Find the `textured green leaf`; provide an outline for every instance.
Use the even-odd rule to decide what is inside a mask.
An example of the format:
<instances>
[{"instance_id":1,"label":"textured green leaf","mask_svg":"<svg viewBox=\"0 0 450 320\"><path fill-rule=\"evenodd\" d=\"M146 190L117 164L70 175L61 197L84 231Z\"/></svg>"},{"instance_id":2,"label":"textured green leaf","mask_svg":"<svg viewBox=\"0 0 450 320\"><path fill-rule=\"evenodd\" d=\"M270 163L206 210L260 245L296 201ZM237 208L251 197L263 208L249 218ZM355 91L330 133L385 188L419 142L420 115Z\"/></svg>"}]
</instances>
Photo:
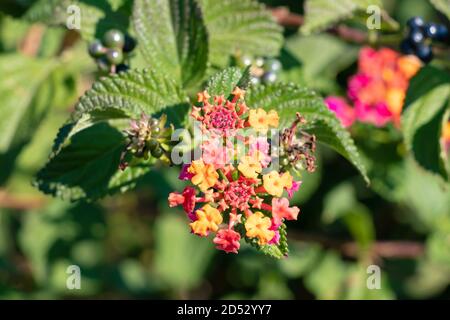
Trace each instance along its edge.
<instances>
[{"instance_id":1,"label":"textured green leaf","mask_svg":"<svg viewBox=\"0 0 450 320\"><path fill-rule=\"evenodd\" d=\"M332 0L307 0L305 3L305 22L301 29L303 34L309 34L323 30L344 19L351 18L356 11L366 11L368 6L375 5L381 8L383 3L379 0L342 0L338 1Z\"/></svg>"},{"instance_id":2,"label":"textured green leaf","mask_svg":"<svg viewBox=\"0 0 450 320\"><path fill-rule=\"evenodd\" d=\"M211 77L207 84L206 89L211 96L218 95L222 95L226 96L230 95L234 88L238 87L242 89L246 89L249 84L249 71L247 68L243 73L240 69L233 67L224 70L218 73Z\"/></svg>"},{"instance_id":3,"label":"textured green leaf","mask_svg":"<svg viewBox=\"0 0 450 320\"><path fill-rule=\"evenodd\" d=\"M450 18L450 0L430 0L434 7L441 12L446 15L449 20Z\"/></svg>"},{"instance_id":4,"label":"textured green leaf","mask_svg":"<svg viewBox=\"0 0 450 320\"><path fill-rule=\"evenodd\" d=\"M440 142L443 121L448 119L444 117L450 106L450 75L432 66L429 66L424 68L411 80L406 99L405 106L405 110L402 117L402 126L406 144L408 148L412 153L416 161L424 168L436 174L441 175L444 179L448 179L448 171L445 164L444 155Z\"/></svg>"},{"instance_id":5,"label":"textured green leaf","mask_svg":"<svg viewBox=\"0 0 450 320\"><path fill-rule=\"evenodd\" d=\"M319 142L324 143L332 148L349 160L359 171L367 182L369 181L365 168L361 160L357 149L347 130L343 128L336 116L325 105L322 98L313 92L305 88L292 84L284 84L281 83L268 86L258 86L250 88L246 96L246 101L249 107L261 107L267 110L273 109L277 110L280 116L280 127L287 127L291 125L295 118L296 111L307 119L307 130L316 136Z\"/></svg>"},{"instance_id":6,"label":"textured green leaf","mask_svg":"<svg viewBox=\"0 0 450 320\"><path fill-rule=\"evenodd\" d=\"M210 39L210 60L213 65L225 66L229 60L229 56L240 52L244 54L259 56L277 56L281 47L283 39L281 34L282 29L275 23L269 11L261 4L254 0L198 0L203 11L205 23L207 27Z\"/></svg>"},{"instance_id":7,"label":"textured green leaf","mask_svg":"<svg viewBox=\"0 0 450 320\"><path fill-rule=\"evenodd\" d=\"M208 58L208 43L207 34L199 8L194 0L136 0L134 6L133 21L142 54L148 64L155 67L163 73L171 75L186 87L202 80L206 70Z\"/></svg>"},{"instance_id":8,"label":"textured green leaf","mask_svg":"<svg viewBox=\"0 0 450 320\"><path fill-rule=\"evenodd\" d=\"M41 191L66 199L75 200L84 198L95 199L116 191L124 190L135 182L137 178L148 172L150 164L131 167L124 171L118 170L120 155L124 147L124 136L120 131L104 122L100 122L76 133L66 140L65 145L51 159L43 169L37 174L36 183Z\"/></svg>"},{"instance_id":9,"label":"textured green leaf","mask_svg":"<svg viewBox=\"0 0 450 320\"><path fill-rule=\"evenodd\" d=\"M175 82L158 74L152 70L133 70L133 71L100 79L80 99L76 106L72 118L73 121L77 121L81 118L83 114L113 109L123 113L127 117L139 117L142 112L151 114L166 108L177 108L181 104L187 102L185 95ZM174 111L174 116L178 113ZM183 119L182 115L179 120Z\"/></svg>"},{"instance_id":10,"label":"textured green leaf","mask_svg":"<svg viewBox=\"0 0 450 320\"><path fill-rule=\"evenodd\" d=\"M38 0L26 13L25 18L31 22L40 22L52 25L62 25L66 26L68 20L74 18L74 11L69 10L71 5L76 6L80 9L81 16L80 19L80 33L84 39L91 40L96 37L101 38L106 31L113 28L119 29L123 31L127 31L129 27L129 17L131 13L131 9L132 1L127 1L107 0L103 1L87 0Z\"/></svg>"},{"instance_id":11,"label":"textured green leaf","mask_svg":"<svg viewBox=\"0 0 450 320\"><path fill-rule=\"evenodd\" d=\"M32 138L35 131L47 113L51 108L61 104L66 104L73 96L76 89L75 81L71 73L64 73L58 60L42 59L35 59L16 54L0 55L0 71L2 75L0 82L0 95L2 99L0 106L0 132L0 164L3 169L0 175L0 183L4 182L11 172L12 167L16 158L23 148Z\"/></svg>"},{"instance_id":12,"label":"textured green leaf","mask_svg":"<svg viewBox=\"0 0 450 320\"><path fill-rule=\"evenodd\" d=\"M77 104L70 120L59 131L54 143L53 150L50 160L44 168L39 172L35 183L43 192L73 200L84 198L95 199L117 191L124 191L133 186L138 179L149 171L152 163L147 163L131 166L124 171L118 171L120 154L124 147L124 136L119 130L125 125L124 120L140 117L141 113L156 114L163 112L167 114L170 122L180 124L184 119L187 109L186 98L174 82L150 71L134 71L128 72L101 79L81 98Z\"/></svg>"}]
</instances>

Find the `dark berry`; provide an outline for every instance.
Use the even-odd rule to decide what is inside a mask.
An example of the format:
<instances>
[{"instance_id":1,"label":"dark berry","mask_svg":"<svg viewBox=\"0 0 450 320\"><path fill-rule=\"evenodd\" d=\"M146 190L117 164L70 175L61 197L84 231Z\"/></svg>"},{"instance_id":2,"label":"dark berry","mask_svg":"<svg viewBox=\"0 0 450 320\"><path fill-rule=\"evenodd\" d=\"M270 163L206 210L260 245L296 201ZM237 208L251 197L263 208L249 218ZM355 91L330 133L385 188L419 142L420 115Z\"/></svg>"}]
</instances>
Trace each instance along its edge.
<instances>
[{"instance_id":1,"label":"dark berry","mask_svg":"<svg viewBox=\"0 0 450 320\"><path fill-rule=\"evenodd\" d=\"M110 72L111 68L110 64L106 57L104 56L96 60L97 64L98 67L100 71L105 72Z\"/></svg>"},{"instance_id":2,"label":"dark berry","mask_svg":"<svg viewBox=\"0 0 450 320\"><path fill-rule=\"evenodd\" d=\"M420 17L418 16L416 16L411 18L407 21L407 25L411 28L419 28L424 26L425 24L424 20Z\"/></svg>"},{"instance_id":3,"label":"dark berry","mask_svg":"<svg viewBox=\"0 0 450 320\"><path fill-rule=\"evenodd\" d=\"M123 61L123 54L121 50L115 49L109 49L107 52L106 56L108 61L111 65L118 65L122 63Z\"/></svg>"},{"instance_id":4,"label":"dark berry","mask_svg":"<svg viewBox=\"0 0 450 320\"><path fill-rule=\"evenodd\" d=\"M276 72L280 71L282 69L282 65L280 61L276 59L270 59L266 61L264 65L264 69L267 71L271 71Z\"/></svg>"},{"instance_id":5,"label":"dark berry","mask_svg":"<svg viewBox=\"0 0 450 320\"><path fill-rule=\"evenodd\" d=\"M401 52L407 55L412 54L414 54L415 50L414 51L414 46L410 40L409 39L405 39L401 42L400 47Z\"/></svg>"},{"instance_id":6,"label":"dark berry","mask_svg":"<svg viewBox=\"0 0 450 320\"><path fill-rule=\"evenodd\" d=\"M443 25L437 25L437 30L436 39L439 41L445 41L449 39L449 32L447 27Z\"/></svg>"},{"instance_id":7,"label":"dark berry","mask_svg":"<svg viewBox=\"0 0 450 320\"><path fill-rule=\"evenodd\" d=\"M88 50L91 57L95 58L99 58L100 57L106 53L106 49L102 44L100 41L96 40L92 43L91 43Z\"/></svg>"},{"instance_id":8,"label":"dark berry","mask_svg":"<svg viewBox=\"0 0 450 320\"><path fill-rule=\"evenodd\" d=\"M425 63L429 63L433 58L433 54L431 46L427 45L419 45L416 49L416 53L417 57L423 61Z\"/></svg>"},{"instance_id":9,"label":"dark berry","mask_svg":"<svg viewBox=\"0 0 450 320\"><path fill-rule=\"evenodd\" d=\"M424 33L421 29L417 28L415 28L411 30L408 37L410 41L414 44L419 44L423 42L425 38L425 34Z\"/></svg>"},{"instance_id":10,"label":"dark berry","mask_svg":"<svg viewBox=\"0 0 450 320\"><path fill-rule=\"evenodd\" d=\"M135 40L131 37L127 35L125 35L125 40L123 48L123 52L125 53L129 53L133 51L136 47L137 44Z\"/></svg>"},{"instance_id":11,"label":"dark berry","mask_svg":"<svg viewBox=\"0 0 450 320\"><path fill-rule=\"evenodd\" d=\"M117 73L125 72L129 70L129 66L125 64L122 63L122 64L117 65L116 70Z\"/></svg>"},{"instance_id":12,"label":"dark berry","mask_svg":"<svg viewBox=\"0 0 450 320\"><path fill-rule=\"evenodd\" d=\"M107 32L104 36L103 40L103 44L109 48L123 48L125 42L125 38L124 35L121 31L114 29L112 29Z\"/></svg>"},{"instance_id":13,"label":"dark berry","mask_svg":"<svg viewBox=\"0 0 450 320\"><path fill-rule=\"evenodd\" d=\"M437 37L438 29L438 25L434 23L427 23L424 27L424 31L427 37L433 39L434 41Z\"/></svg>"},{"instance_id":14,"label":"dark berry","mask_svg":"<svg viewBox=\"0 0 450 320\"><path fill-rule=\"evenodd\" d=\"M275 83L277 79L277 77L276 73L272 72L268 72L263 75L263 81L266 85L267 84Z\"/></svg>"},{"instance_id":15,"label":"dark berry","mask_svg":"<svg viewBox=\"0 0 450 320\"><path fill-rule=\"evenodd\" d=\"M163 154L164 152L162 148L158 146L158 147L154 149L151 151L151 155L156 158L160 158Z\"/></svg>"}]
</instances>

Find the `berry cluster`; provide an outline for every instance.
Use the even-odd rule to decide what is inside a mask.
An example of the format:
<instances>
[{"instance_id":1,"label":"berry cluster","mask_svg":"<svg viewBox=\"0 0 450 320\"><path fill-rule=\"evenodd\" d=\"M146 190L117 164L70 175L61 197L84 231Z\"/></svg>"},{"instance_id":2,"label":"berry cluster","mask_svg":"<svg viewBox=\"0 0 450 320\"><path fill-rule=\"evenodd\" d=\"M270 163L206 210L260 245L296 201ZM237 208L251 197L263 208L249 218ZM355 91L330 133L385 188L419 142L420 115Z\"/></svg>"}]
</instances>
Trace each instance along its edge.
<instances>
[{"instance_id":1,"label":"berry cluster","mask_svg":"<svg viewBox=\"0 0 450 320\"><path fill-rule=\"evenodd\" d=\"M420 17L415 16L407 21L408 30L407 36L401 43L401 51L406 54L414 54L425 63L429 63L433 58L432 41L438 41L442 42L449 41L449 33L447 27L443 25L431 22L427 23Z\"/></svg>"},{"instance_id":2,"label":"berry cluster","mask_svg":"<svg viewBox=\"0 0 450 320\"><path fill-rule=\"evenodd\" d=\"M184 165L178 179L190 181L191 185L184 188L183 192L172 192L168 199L170 207L182 206L190 221L189 225L192 233L202 237L215 233L213 241L218 249L230 253L238 253L241 239L260 249L277 247L282 254L287 255L285 220L296 220L300 211L298 207L290 205L289 200L300 187L301 182L294 180L287 167L276 168L272 165L275 158L272 152L274 148L268 135L269 129L277 129L279 125L279 116L275 110L254 109L247 107L244 97L246 92L237 87L228 101L223 95L211 97L206 90L198 94L198 105L193 106L191 116L201 124L202 133L210 135L200 145L202 152L200 158ZM298 161L305 161L310 169L314 167L312 152L314 148L309 148L294 138L297 126L304 123L303 117L299 115L290 128L282 131L281 148L287 147L283 154L288 155L292 166Z\"/></svg>"},{"instance_id":3,"label":"berry cluster","mask_svg":"<svg viewBox=\"0 0 450 320\"><path fill-rule=\"evenodd\" d=\"M105 33L102 41L96 39L89 47L89 55L95 59L100 70L109 73L117 73L129 70L129 67L125 62L128 56L136 47L136 41L131 37L114 28Z\"/></svg>"},{"instance_id":4,"label":"berry cluster","mask_svg":"<svg viewBox=\"0 0 450 320\"><path fill-rule=\"evenodd\" d=\"M280 61L276 59L272 58L264 58L260 57L255 59L249 56L242 56L238 61L239 66L244 67L250 67L251 81L252 85L257 85L261 83L266 84L276 83L279 73L282 69L282 65Z\"/></svg>"}]
</instances>

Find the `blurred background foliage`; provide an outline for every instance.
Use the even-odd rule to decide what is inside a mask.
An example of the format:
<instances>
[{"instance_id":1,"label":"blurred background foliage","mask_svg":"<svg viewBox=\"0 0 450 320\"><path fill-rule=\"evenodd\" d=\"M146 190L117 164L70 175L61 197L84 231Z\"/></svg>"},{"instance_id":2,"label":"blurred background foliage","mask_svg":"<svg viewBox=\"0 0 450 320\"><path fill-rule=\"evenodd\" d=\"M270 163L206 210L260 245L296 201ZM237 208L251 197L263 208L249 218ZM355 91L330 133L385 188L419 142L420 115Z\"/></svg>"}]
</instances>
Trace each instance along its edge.
<instances>
[{"instance_id":1,"label":"blurred background foliage","mask_svg":"<svg viewBox=\"0 0 450 320\"><path fill-rule=\"evenodd\" d=\"M238 255L227 255L214 249L212 244L190 234L183 213L167 206L167 193L179 188L176 169L154 170L143 179L134 191L106 198L96 203L70 203L44 196L30 184L37 170L45 163L58 128L64 123L77 99L95 80L95 64L88 57L85 43L74 33L62 29L27 23L20 19L32 4L32 0L2 0L0 6L0 296L4 299L69 298L117 298L332 299L450 299L450 197L447 185L437 177L424 172L406 155L398 132L391 128L379 129L367 126L355 127L352 133L369 169L373 185L369 189L348 162L328 149L319 148L318 155L320 161L317 172L304 176L304 182L294 201L301 209L300 221L289 223L290 258L276 261L244 246ZM304 36L295 27L285 29L286 42L280 57L284 67L281 79L306 85L326 95L344 93L347 76L355 72L359 47L327 33ZM393 0L384 2L389 14L402 25L412 15L420 15L429 20L444 21L426 0ZM367 265L378 264L382 271L381 290L369 290L366 285ZM80 265L82 277L82 290L66 289L67 266ZM292 12L303 14L304 2L297 0L264 0L270 7L287 6Z\"/></svg>"}]
</instances>

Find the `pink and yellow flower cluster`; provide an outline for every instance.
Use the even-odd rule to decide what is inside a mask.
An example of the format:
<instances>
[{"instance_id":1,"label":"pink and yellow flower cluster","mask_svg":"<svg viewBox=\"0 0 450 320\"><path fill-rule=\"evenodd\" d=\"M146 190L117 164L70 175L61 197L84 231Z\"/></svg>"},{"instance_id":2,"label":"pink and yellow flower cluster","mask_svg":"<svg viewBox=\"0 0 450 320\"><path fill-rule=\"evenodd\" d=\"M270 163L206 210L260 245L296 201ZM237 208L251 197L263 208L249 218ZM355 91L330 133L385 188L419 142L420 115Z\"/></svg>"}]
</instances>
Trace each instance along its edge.
<instances>
[{"instance_id":1,"label":"pink and yellow flower cluster","mask_svg":"<svg viewBox=\"0 0 450 320\"><path fill-rule=\"evenodd\" d=\"M285 220L297 220L300 209L289 204L289 199L299 188L301 182L295 181L288 171L279 171L268 168L271 161L269 140L266 136L246 135L239 129L251 129L255 132L264 134L270 129L278 129L279 119L276 110L267 111L261 108L251 109L245 103L245 91L236 87L228 101L224 96L211 97L207 91L198 94L198 104L193 107L191 116L198 121L203 132L208 134L210 138L201 143L202 157L183 166L179 178L191 182L181 193L171 192L168 199L170 207L182 206L189 219L191 232L204 238L214 233L213 241L218 249L230 253L237 253L240 247L240 242L242 238L249 242L255 242L259 245L277 245L280 240L280 227ZM241 141L247 151L241 154L233 141Z\"/></svg>"},{"instance_id":2,"label":"pink and yellow flower cluster","mask_svg":"<svg viewBox=\"0 0 450 320\"><path fill-rule=\"evenodd\" d=\"M377 50L369 47L365 47L360 51L358 63L358 73L349 79L347 91L348 100L344 98L332 96L327 98L325 101L330 109L334 111L344 126L348 127L357 121L374 124L379 127L384 126L388 123L392 122L399 127L400 121L400 116L403 106L406 93L410 80L418 71L422 65L421 61L416 57L412 55L402 55L395 51L388 48L384 48Z\"/></svg>"}]
</instances>

